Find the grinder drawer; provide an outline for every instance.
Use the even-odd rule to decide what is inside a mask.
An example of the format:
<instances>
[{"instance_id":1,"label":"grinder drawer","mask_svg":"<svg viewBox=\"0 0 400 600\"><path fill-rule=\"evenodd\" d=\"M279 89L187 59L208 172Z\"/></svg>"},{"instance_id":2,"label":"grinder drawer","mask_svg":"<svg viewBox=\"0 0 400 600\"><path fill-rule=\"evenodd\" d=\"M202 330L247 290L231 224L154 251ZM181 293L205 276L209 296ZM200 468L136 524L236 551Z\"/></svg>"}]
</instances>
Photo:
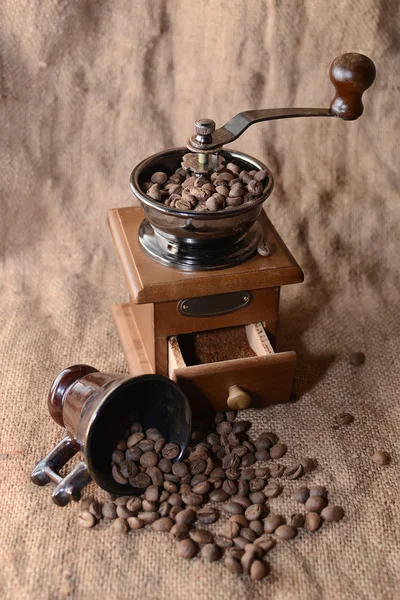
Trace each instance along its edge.
<instances>
[{"instance_id":1,"label":"grinder drawer","mask_svg":"<svg viewBox=\"0 0 400 600\"><path fill-rule=\"evenodd\" d=\"M168 341L168 374L195 403L196 407L211 404L215 410L226 410L230 386L238 386L250 395L252 408L290 401L296 364L296 353L292 351L279 353L275 353L261 323L254 324L170 337Z\"/></svg>"}]
</instances>

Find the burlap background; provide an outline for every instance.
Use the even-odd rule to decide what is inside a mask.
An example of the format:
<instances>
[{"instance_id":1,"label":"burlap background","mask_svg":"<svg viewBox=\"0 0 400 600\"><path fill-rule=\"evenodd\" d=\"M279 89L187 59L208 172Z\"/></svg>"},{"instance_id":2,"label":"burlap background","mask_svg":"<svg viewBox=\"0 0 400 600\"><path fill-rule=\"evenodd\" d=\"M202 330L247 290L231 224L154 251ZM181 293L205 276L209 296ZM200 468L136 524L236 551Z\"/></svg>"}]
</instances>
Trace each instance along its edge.
<instances>
[{"instance_id":1,"label":"burlap background","mask_svg":"<svg viewBox=\"0 0 400 600\"><path fill-rule=\"evenodd\" d=\"M208 599L249 598L300 599L392 599L400 597L399 420L397 351L399 338L398 202L399 4L396 0L281 1L231 0L44 0L37 2L2 0L0 24L1 319L1 452L0 463L1 597L22 599L95 598ZM86 362L109 372L126 370L108 306L128 297L106 224L106 209L132 203L127 181L132 167L146 155L184 142L197 116L212 116L220 125L240 110L251 107L326 105L333 91L326 73L332 58L343 51L362 51L375 59L379 77L367 96L364 117L353 124L321 119L260 124L247 132L234 146L265 160L276 176L276 189L268 204L269 215L306 272L306 284L283 290L281 346L300 351L297 390L302 396L295 405L278 406L253 416L259 428L275 429L290 446L288 457L317 456L321 467L307 481L329 484L332 499L346 507L345 521L281 545L271 553L272 575L259 584L231 575L220 564L206 565L199 559L188 563L176 558L169 537L148 532L118 538L106 527L86 532L76 526L77 505L59 509L50 500L50 489L39 489L28 481L35 460L47 453L63 434L47 414L46 393L54 374L71 363ZM355 424L334 432L332 417L344 408L356 416ZM370 454L381 447L392 454L392 465L379 469L371 464ZM350 351L365 350L368 363L357 371L347 363ZM295 508L288 492L272 504L286 515Z\"/></svg>"}]
</instances>

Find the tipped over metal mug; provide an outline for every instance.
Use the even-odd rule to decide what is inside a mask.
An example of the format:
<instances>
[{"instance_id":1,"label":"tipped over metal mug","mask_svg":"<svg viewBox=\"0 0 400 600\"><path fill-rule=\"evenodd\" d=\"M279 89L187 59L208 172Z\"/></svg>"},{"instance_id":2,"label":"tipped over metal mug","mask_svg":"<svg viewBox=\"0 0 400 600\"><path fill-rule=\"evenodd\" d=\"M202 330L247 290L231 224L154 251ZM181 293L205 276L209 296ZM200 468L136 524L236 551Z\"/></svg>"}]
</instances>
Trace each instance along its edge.
<instances>
[{"instance_id":1,"label":"tipped over metal mug","mask_svg":"<svg viewBox=\"0 0 400 600\"><path fill-rule=\"evenodd\" d=\"M32 482L42 486L52 482L57 483L52 495L54 502L60 506L66 506L71 500L78 501L81 497L81 491L93 480L104 490L116 495L137 495L144 491L127 484L118 484L113 477L111 456L119 440L123 438L133 418L137 418L145 429L152 427L157 428L169 442L177 443L181 450L178 460L184 452L191 436L191 410L187 398L175 383L161 375L143 375L135 377L100 372L93 367L86 365L76 365L63 370L52 383L48 398L49 411L55 422L67 430L67 435L47 456L38 462L31 474ZM84 459L76 465L70 473L63 478L58 472L79 451Z\"/></svg>"}]
</instances>

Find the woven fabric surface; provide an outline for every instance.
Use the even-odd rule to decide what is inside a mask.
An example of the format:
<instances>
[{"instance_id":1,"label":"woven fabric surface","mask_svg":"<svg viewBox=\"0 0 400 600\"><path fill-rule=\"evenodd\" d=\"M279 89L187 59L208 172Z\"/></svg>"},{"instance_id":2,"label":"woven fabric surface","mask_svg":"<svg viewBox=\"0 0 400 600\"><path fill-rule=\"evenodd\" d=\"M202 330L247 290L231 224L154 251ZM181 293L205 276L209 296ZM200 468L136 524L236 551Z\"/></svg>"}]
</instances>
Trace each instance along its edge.
<instances>
[{"instance_id":1,"label":"woven fabric surface","mask_svg":"<svg viewBox=\"0 0 400 600\"><path fill-rule=\"evenodd\" d=\"M43 0L39 2L2 0L0 11L0 375L0 509L1 597L6 599L113 598L226 600L232 598L270 598L276 600L393 600L400 597L399 373L399 278L398 255L399 207L399 3L395 0L282 1L258 0ZM128 297L106 222L107 209L132 204L128 181L130 171L144 156L185 143L196 117L211 116L220 125L243 109L282 106L327 106L333 91L327 73L332 58L350 50L370 55L377 65L377 81L365 96L365 112L361 120L349 124L332 119L301 119L256 125L233 146L264 161L275 175L275 189L265 209L305 272L306 283L282 290L280 348L297 350L299 357L295 403L249 412L255 431L275 430L290 449L282 463L308 455L318 459L319 467L303 481L328 485L331 499L345 508L345 520L280 544L270 553L271 575L259 583L230 574L222 565L178 559L169 536L146 531L125 536L114 534L106 524L89 531L77 526L78 505L58 508L51 502L51 489L35 487L30 481L32 466L60 440L64 432L48 417L46 394L54 375L70 364L87 363L107 372L127 371L108 307ZM296 509L290 493L298 483L286 483L284 494L270 504L287 517ZM379 468L370 461L372 452L381 449L391 453L391 465ZM354 424L334 430L334 416L344 410L355 414ZM350 352L366 353L366 364L358 369L348 363Z\"/></svg>"}]
</instances>

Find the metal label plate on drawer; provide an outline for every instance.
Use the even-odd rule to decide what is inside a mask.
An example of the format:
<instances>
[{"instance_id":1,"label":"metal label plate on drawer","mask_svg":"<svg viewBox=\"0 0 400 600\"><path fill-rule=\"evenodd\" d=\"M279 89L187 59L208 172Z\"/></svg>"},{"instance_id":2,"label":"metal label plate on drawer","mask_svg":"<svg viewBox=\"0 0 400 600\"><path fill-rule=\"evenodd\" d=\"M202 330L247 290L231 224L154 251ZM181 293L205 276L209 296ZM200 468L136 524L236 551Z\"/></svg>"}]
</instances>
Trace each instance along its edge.
<instances>
[{"instance_id":1,"label":"metal label plate on drawer","mask_svg":"<svg viewBox=\"0 0 400 600\"><path fill-rule=\"evenodd\" d=\"M191 298L181 300L178 304L178 310L183 316L198 317L208 317L221 315L232 312L245 307L251 303L252 299L252 295L250 291L240 291L214 295Z\"/></svg>"}]
</instances>

